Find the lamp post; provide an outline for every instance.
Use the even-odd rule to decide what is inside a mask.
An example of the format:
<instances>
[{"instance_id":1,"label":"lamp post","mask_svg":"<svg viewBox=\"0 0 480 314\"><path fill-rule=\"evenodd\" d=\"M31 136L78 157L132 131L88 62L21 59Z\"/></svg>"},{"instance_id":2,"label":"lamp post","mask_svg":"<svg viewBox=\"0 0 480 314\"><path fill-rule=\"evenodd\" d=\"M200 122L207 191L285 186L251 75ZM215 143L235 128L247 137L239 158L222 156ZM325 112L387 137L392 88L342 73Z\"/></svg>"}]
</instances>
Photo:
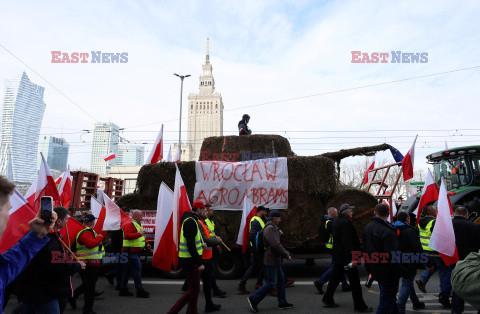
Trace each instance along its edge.
<instances>
[{"instance_id":1,"label":"lamp post","mask_svg":"<svg viewBox=\"0 0 480 314\"><path fill-rule=\"evenodd\" d=\"M179 147L180 155L181 153L181 130L182 112L182 102L183 86L183 82L184 78L190 77L190 75L180 75L176 73L173 74L181 79L181 83L180 102L180 109L179 128L179 144L178 142Z\"/></svg>"}]
</instances>

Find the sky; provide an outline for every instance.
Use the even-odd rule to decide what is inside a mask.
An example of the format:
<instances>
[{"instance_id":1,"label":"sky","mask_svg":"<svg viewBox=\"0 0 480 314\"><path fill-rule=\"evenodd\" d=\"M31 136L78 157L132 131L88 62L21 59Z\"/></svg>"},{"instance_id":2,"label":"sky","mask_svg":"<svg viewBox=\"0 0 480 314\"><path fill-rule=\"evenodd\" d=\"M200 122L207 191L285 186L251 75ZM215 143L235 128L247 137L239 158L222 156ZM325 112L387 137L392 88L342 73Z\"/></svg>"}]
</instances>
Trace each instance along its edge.
<instances>
[{"instance_id":1,"label":"sky","mask_svg":"<svg viewBox=\"0 0 480 314\"><path fill-rule=\"evenodd\" d=\"M206 52L206 38L210 37L210 57L217 90L222 94L224 105L224 134L238 134L237 123L245 112L251 116L250 127L254 133L274 133L287 137L296 155L314 155L346 148L389 143L405 154L418 133L415 157L415 168L426 168L425 155L444 149L446 140L449 147L479 144L480 135L478 122L480 87L480 22L480 1L407 1L395 2L375 1L159 1L19 1L0 2L0 87L3 93L5 80L26 72L32 82L44 86L46 108L40 135L63 137L70 143L69 162L72 168L89 168L93 126L95 122L111 121L123 128L121 136L132 143L145 145L147 157L162 123L164 124L165 150L178 139L180 80L172 73L191 74L184 82L182 137L186 141L187 110L186 105L188 94L198 92L199 79ZM107 64L79 63L51 63L52 51L73 52L128 52L128 62ZM352 63L352 50L366 53L400 51L404 53L428 53L428 63L391 63L391 55L388 63ZM363 161L365 156L344 160L348 163ZM381 152L379 158L391 158L390 152Z\"/></svg>"}]
</instances>

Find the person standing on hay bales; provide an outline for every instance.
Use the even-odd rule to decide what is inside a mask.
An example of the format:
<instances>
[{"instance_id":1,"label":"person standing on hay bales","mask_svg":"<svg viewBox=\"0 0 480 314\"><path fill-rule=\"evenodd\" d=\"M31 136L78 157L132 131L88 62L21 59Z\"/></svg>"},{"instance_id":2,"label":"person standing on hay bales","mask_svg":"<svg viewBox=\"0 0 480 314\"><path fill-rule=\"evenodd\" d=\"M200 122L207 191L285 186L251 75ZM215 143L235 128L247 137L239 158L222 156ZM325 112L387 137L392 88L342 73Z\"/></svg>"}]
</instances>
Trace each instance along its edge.
<instances>
[{"instance_id":1,"label":"person standing on hay bales","mask_svg":"<svg viewBox=\"0 0 480 314\"><path fill-rule=\"evenodd\" d=\"M251 135L252 133L252 131L248 128L248 124L250 119L250 117L247 113L242 116L242 120L239 121L238 126L239 131L239 135Z\"/></svg>"},{"instance_id":2,"label":"person standing on hay bales","mask_svg":"<svg viewBox=\"0 0 480 314\"><path fill-rule=\"evenodd\" d=\"M334 220L338 216L338 212L335 207L331 207L327 209L327 214L322 218L321 223L319 227L319 236L321 241L325 243L326 248L331 252L333 245L333 232L332 234ZM322 275L318 280L314 281L314 285L320 294L322 295L324 294L323 289L324 284L328 282L332 274L335 263L332 254L331 264L329 268ZM350 291L351 289L347 281L346 275L345 273L342 282L342 292Z\"/></svg>"},{"instance_id":3,"label":"person standing on hay bales","mask_svg":"<svg viewBox=\"0 0 480 314\"><path fill-rule=\"evenodd\" d=\"M346 272L351 288L354 304L354 309L358 312L372 312L372 308L367 306L363 298L362 290L357 266L357 262L352 260L352 251L361 252L360 242L356 231L350 219L352 219L354 206L345 203L341 205L338 216L335 220L333 226L333 244L332 253L335 264L326 292L322 299L325 308L334 308L338 307L333 298L335 290ZM348 265L347 269L344 267Z\"/></svg>"}]
</instances>

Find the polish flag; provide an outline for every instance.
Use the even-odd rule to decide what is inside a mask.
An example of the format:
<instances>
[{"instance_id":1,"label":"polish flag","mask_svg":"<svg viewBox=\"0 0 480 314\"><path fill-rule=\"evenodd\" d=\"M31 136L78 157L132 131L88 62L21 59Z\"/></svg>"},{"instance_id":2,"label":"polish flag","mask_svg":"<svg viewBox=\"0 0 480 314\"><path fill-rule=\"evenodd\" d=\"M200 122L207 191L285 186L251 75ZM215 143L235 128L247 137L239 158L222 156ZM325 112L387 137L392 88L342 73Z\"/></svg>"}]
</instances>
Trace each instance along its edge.
<instances>
[{"instance_id":1,"label":"polish flag","mask_svg":"<svg viewBox=\"0 0 480 314\"><path fill-rule=\"evenodd\" d=\"M158 135L157 136L155 143L145 164L153 164L158 162L163 159L163 125L162 123L161 129Z\"/></svg>"},{"instance_id":2,"label":"polish flag","mask_svg":"<svg viewBox=\"0 0 480 314\"><path fill-rule=\"evenodd\" d=\"M3 235L0 240L0 253L2 254L19 241L30 229L28 224L30 220L35 219L36 213L33 209L21 194L15 189L13 194L10 196L10 200L12 207L9 211L8 215L8 221Z\"/></svg>"},{"instance_id":3,"label":"polish flag","mask_svg":"<svg viewBox=\"0 0 480 314\"><path fill-rule=\"evenodd\" d=\"M181 153L180 146L179 144L178 148L174 161L175 162L180 162L181 158Z\"/></svg>"},{"instance_id":4,"label":"polish flag","mask_svg":"<svg viewBox=\"0 0 480 314\"><path fill-rule=\"evenodd\" d=\"M58 185L60 184L62 180L64 175L65 175L65 172L64 172L55 180L55 184Z\"/></svg>"},{"instance_id":5,"label":"polish flag","mask_svg":"<svg viewBox=\"0 0 480 314\"><path fill-rule=\"evenodd\" d=\"M257 207L245 196L244 201L241 222L237 239L236 243L242 246L242 253L246 255L247 251L249 240L249 228L251 219L257 214Z\"/></svg>"},{"instance_id":6,"label":"polish flag","mask_svg":"<svg viewBox=\"0 0 480 314\"><path fill-rule=\"evenodd\" d=\"M104 224L106 216L106 209L96 198L92 197L91 200L91 210L93 215L97 218L93 229L96 233L101 234L105 237L107 233L107 232L104 228Z\"/></svg>"},{"instance_id":7,"label":"polish flag","mask_svg":"<svg viewBox=\"0 0 480 314\"><path fill-rule=\"evenodd\" d=\"M59 190L60 200L62 206L68 208L69 206L72 194L72 177L70 173L70 167L68 164L66 172L64 172L64 175L60 184Z\"/></svg>"},{"instance_id":8,"label":"polish flag","mask_svg":"<svg viewBox=\"0 0 480 314\"><path fill-rule=\"evenodd\" d=\"M170 272L172 269L172 265L178 256L178 252L173 237L174 233L173 230L173 209L172 205L174 201L174 193L163 181L160 186L157 202L157 211L155 225L154 250L152 262L152 266Z\"/></svg>"},{"instance_id":9,"label":"polish flag","mask_svg":"<svg viewBox=\"0 0 480 314\"><path fill-rule=\"evenodd\" d=\"M455 241L455 235L451 216L453 212L448 196L446 186L442 177L439 194L438 203L438 211L434 228L429 243L429 247L440 253L440 254L446 266L454 264L459 261L458 253Z\"/></svg>"},{"instance_id":10,"label":"polish flag","mask_svg":"<svg viewBox=\"0 0 480 314\"><path fill-rule=\"evenodd\" d=\"M171 145L170 145L168 154L167 159L168 162L172 162L173 158L172 160L172 152Z\"/></svg>"},{"instance_id":11,"label":"polish flag","mask_svg":"<svg viewBox=\"0 0 480 314\"><path fill-rule=\"evenodd\" d=\"M51 196L54 202L54 206L60 205L60 199L58 191L55 182L46 162L44 156L40 153L42 159L38 176L34 181L27 192L25 198L35 211L38 211L40 207L40 198L43 196Z\"/></svg>"},{"instance_id":12,"label":"polish flag","mask_svg":"<svg viewBox=\"0 0 480 314\"><path fill-rule=\"evenodd\" d=\"M114 152L110 152L110 153L104 156L103 155L103 159L105 160L105 162L113 159L116 158L115 154Z\"/></svg>"},{"instance_id":13,"label":"polish flag","mask_svg":"<svg viewBox=\"0 0 480 314\"><path fill-rule=\"evenodd\" d=\"M132 219L122 210L103 192L103 199L105 203L105 207L106 211L105 213L105 217L102 230L113 231L123 229L124 225L132 222Z\"/></svg>"},{"instance_id":14,"label":"polish flag","mask_svg":"<svg viewBox=\"0 0 480 314\"><path fill-rule=\"evenodd\" d=\"M178 250L180 232L181 230L181 219L184 213L191 211L191 205L189 201L184 183L177 165L176 165L176 173L174 190L173 207L173 239L175 246ZM174 266L176 269L178 262L178 253L174 258Z\"/></svg>"},{"instance_id":15,"label":"polish flag","mask_svg":"<svg viewBox=\"0 0 480 314\"><path fill-rule=\"evenodd\" d=\"M436 201L439 197L439 190L430 171L430 169L428 169L426 180L422 191L422 195L420 199L419 203L417 207L413 213L416 215L417 225L418 226L421 214L421 212L425 206L429 203Z\"/></svg>"},{"instance_id":16,"label":"polish flag","mask_svg":"<svg viewBox=\"0 0 480 314\"><path fill-rule=\"evenodd\" d=\"M374 169L375 165L375 155L372 159L372 160L365 173L363 183L364 185L368 183L369 179L369 171Z\"/></svg>"},{"instance_id":17,"label":"polish flag","mask_svg":"<svg viewBox=\"0 0 480 314\"><path fill-rule=\"evenodd\" d=\"M402 161L402 162L403 175L404 181L406 181L413 178L414 161L414 157L415 145L418 135L417 134L411 148L405 156Z\"/></svg>"},{"instance_id":18,"label":"polish flag","mask_svg":"<svg viewBox=\"0 0 480 314\"><path fill-rule=\"evenodd\" d=\"M70 247L75 243L77 234L81 231L86 228L84 225L75 219L71 217L67 220L66 226L59 230L59 231L63 238L65 243Z\"/></svg>"}]
</instances>

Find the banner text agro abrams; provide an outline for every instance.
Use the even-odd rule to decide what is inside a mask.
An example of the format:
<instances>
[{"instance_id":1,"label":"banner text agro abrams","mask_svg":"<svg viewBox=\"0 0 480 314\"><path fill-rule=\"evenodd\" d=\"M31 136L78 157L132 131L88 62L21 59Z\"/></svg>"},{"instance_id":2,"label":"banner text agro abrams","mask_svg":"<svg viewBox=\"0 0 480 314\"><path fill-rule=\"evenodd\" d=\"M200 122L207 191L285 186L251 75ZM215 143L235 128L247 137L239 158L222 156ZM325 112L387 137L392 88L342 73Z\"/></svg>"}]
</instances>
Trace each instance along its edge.
<instances>
[{"instance_id":1,"label":"banner text agro abrams","mask_svg":"<svg viewBox=\"0 0 480 314\"><path fill-rule=\"evenodd\" d=\"M204 161L196 162L196 180L194 196L195 200L211 203L215 209L234 210L242 210L243 200L246 195L254 205L263 205L270 208L280 209L284 209L288 208L288 177L287 160L284 156L280 158L262 159L252 161L244 162Z\"/></svg>"}]
</instances>

